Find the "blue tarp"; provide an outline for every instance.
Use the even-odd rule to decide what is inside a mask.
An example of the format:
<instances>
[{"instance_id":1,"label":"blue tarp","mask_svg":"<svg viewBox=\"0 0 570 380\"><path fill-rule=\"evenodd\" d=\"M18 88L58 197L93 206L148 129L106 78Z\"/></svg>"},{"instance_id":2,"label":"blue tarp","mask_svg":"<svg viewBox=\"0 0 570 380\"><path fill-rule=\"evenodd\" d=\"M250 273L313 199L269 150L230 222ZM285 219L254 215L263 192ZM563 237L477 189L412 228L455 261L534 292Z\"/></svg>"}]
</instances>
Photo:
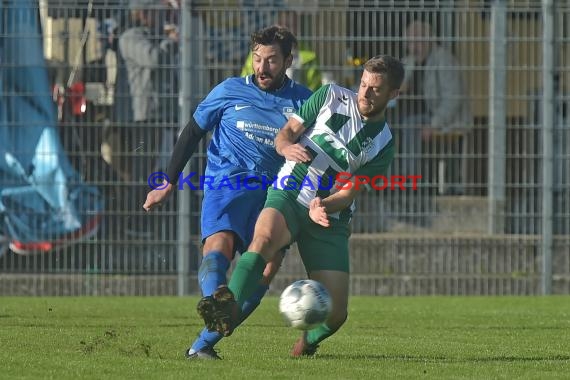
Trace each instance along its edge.
<instances>
[{"instance_id":1,"label":"blue tarp","mask_svg":"<svg viewBox=\"0 0 570 380\"><path fill-rule=\"evenodd\" d=\"M101 193L96 187L86 185L71 165L63 149L59 138L55 105L52 99L43 49L38 2L31 0L10 0L0 2L0 213L0 246L2 239L10 241L13 249L22 253L45 250L76 240L96 231L103 205Z\"/></svg>"}]
</instances>

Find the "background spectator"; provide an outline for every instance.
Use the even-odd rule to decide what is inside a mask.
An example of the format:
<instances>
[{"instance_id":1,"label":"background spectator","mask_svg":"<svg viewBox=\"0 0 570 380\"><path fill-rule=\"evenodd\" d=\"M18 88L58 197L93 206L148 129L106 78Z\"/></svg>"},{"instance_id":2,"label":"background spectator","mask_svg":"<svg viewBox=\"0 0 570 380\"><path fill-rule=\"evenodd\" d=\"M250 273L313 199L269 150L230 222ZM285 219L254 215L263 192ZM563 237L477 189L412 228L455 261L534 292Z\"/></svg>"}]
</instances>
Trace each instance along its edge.
<instances>
[{"instance_id":1,"label":"background spectator","mask_svg":"<svg viewBox=\"0 0 570 380\"><path fill-rule=\"evenodd\" d=\"M128 183L135 183L136 193L126 184L122 184L123 202L136 215L144 212L140 207L140 200L145 198L147 187L147 176L158 169L162 141L168 138L168 146L172 145L178 125L178 28L171 20L173 8L166 3L157 2L152 0L130 0L129 5L131 13L132 25L119 36L119 52L126 68L126 72L129 91L130 107L127 113L133 113L131 122L117 128L116 140L111 143L112 156L111 160L122 180ZM150 218L140 217L132 217L127 231L139 237L151 237L151 228L145 225Z\"/></svg>"},{"instance_id":2,"label":"background spectator","mask_svg":"<svg viewBox=\"0 0 570 380\"><path fill-rule=\"evenodd\" d=\"M472 125L472 118L464 81L456 59L448 50L436 43L430 24L415 20L406 29L405 36L407 56L402 60L406 66L406 77L401 89L401 95L398 101L398 120L402 128L401 139L398 150L404 157L401 168L402 174L423 174L423 181L437 182L436 170L425 170L419 165L422 154L461 155L462 135L466 129ZM445 184L453 183L447 190L453 192L461 192L460 185L461 166L457 156L445 163L446 173Z\"/></svg>"}]
</instances>

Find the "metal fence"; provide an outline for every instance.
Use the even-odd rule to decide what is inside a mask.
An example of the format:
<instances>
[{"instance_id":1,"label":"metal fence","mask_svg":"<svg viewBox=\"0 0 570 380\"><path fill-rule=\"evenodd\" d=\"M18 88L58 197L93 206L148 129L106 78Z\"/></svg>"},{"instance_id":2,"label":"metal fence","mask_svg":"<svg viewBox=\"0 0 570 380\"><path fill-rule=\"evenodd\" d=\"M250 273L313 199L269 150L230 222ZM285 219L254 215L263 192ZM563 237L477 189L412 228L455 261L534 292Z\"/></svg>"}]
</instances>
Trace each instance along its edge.
<instances>
[{"instance_id":1,"label":"metal fence","mask_svg":"<svg viewBox=\"0 0 570 380\"><path fill-rule=\"evenodd\" d=\"M140 189L147 181L126 176L120 163L145 155L155 159L147 168L165 169L176 134L208 91L227 76L239 76L248 51L249 34L256 29L278 21L293 26L299 40L317 53L322 84L333 82L356 89L362 62L376 54L389 54L405 60L413 43L429 41L451 55L455 64L445 68L463 83L464 93L453 94L456 102L468 105L468 116L452 129L442 125L422 140L420 131L428 122L419 119L410 123L408 116L422 112L432 96L404 91L387 113L398 147L391 175L422 175L416 191L408 180L404 189L364 192L358 197L351 241L352 287L353 294L392 295L439 294L570 294L570 138L568 114L570 87L570 6L566 2L542 1L425 0L413 1L235 0L170 2L170 10L157 12L157 21L180 32L180 52L161 64L158 71L164 87L158 97L168 105L159 132L143 123L143 128L158 136L154 144L120 145L121 133L132 126L142 126L133 118L124 59L118 46L118 38L130 25L128 1L118 0L73 1L51 0L37 2L34 10L40 18L46 68L58 115L57 128L65 153L85 183L96 186L105 197L105 210L96 236L44 254L21 255L9 250L0 253L0 295L151 295L198 294L196 274L200 259L199 222L201 192L181 191L152 216L143 214ZM288 282L304 276L303 268L293 247L271 289L278 293ZM204 170L206 142L188 164L187 172ZM411 83L425 82L430 69L419 61ZM430 33L421 37L408 30L413 21L429 26ZM152 237L138 235L138 222L152 225ZM6 41L13 37L3 26L1 38ZM0 22L6 25L6 4ZM85 85L76 94L76 82ZM22 94L4 92L4 97Z\"/></svg>"}]
</instances>

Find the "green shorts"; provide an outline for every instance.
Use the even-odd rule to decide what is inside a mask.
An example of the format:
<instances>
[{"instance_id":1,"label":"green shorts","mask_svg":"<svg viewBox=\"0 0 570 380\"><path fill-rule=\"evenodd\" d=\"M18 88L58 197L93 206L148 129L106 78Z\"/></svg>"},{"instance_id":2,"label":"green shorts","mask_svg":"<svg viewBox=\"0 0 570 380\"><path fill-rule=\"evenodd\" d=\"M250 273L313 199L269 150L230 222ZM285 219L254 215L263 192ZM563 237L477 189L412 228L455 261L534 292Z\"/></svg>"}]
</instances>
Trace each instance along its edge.
<instances>
[{"instance_id":1,"label":"green shorts","mask_svg":"<svg viewBox=\"0 0 570 380\"><path fill-rule=\"evenodd\" d=\"M325 228L313 222L308 215L308 209L293 198L298 193L291 191L269 188L267 198L264 207L277 209L283 214L292 237L292 243L296 242L305 268L308 273L320 270L332 270L349 272L349 252L348 243L350 235L350 229L347 222L342 222L330 217L331 226Z\"/></svg>"}]
</instances>

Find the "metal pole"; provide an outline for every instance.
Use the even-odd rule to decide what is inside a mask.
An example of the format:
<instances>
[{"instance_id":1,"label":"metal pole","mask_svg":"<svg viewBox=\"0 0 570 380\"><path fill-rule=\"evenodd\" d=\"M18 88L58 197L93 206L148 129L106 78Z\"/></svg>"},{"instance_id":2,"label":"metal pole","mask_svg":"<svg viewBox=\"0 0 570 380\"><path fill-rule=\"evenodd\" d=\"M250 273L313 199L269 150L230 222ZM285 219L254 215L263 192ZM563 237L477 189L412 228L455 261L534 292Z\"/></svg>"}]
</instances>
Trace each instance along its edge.
<instances>
[{"instance_id":1,"label":"metal pole","mask_svg":"<svg viewBox=\"0 0 570 380\"><path fill-rule=\"evenodd\" d=\"M489 148L488 169L489 173L488 188L488 195L489 234L502 233L504 225L505 177L506 155L506 104L505 100L506 88L506 76L505 72L506 62L506 6L504 0L496 0L492 3L491 14L490 39L489 98Z\"/></svg>"},{"instance_id":2,"label":"metal pole","mask_svg":"<svg viewBox=\"0 0 570 380\"><path fill-rule=\"evenodd\" d=\"M182 129L190 119L192 108L192 87L194 66L192 50L195 45L196 34L192 32L193 25L191 5L189 1L183 1L181 6L180 55L180 81L181 83L179 96L180 128ZM178 198L177 249L177 292L178 296L183 296L189 294L189 274L191 243L191 222L190 207L191 199L189 190L187 189L180 191L176 191ZM187 164L183 172L188 172L189 165Z\"/></svg>"},{"instance_id":3,"label":"metal pole","mask_svg":"<svg viewBox=\"0 0 570 380\"><path fill-rule=\"evenodd\" d=\"M553 237L553 161L554 157L553 140L553 131L555 107L554 104L554 84L555 64L554 56L555 52L554 47L554 11L553 0L543 0L542 4L543 24L543 54L542 79L543 83L542 110L542 136L543 142L542 150L543 158L542 173L543 177L542 190L542 289L543 295L549 295L552 291L552 259Z\"/></svg>"},{"instance_id":4,"label":"metal pole","mask_svg":"<svg viewBox=\"0 0 570 380\"><path fill-rule=\"evenodd\" d=\"M441 40L440 45L445 46L450 52L452 49L452 42L454 34L454 30L453 26L455 13L454 6L455 0L441 0L440 3L442 7L441 14Z\"/></svg>"}]
</instances>

